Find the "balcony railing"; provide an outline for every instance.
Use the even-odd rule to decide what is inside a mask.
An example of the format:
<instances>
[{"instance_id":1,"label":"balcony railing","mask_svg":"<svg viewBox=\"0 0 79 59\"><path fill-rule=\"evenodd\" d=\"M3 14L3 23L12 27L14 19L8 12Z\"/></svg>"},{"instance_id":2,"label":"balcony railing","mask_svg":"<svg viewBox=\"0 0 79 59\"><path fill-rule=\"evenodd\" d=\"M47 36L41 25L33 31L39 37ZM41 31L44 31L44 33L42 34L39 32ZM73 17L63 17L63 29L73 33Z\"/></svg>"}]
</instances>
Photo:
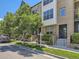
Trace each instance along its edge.
<instances>
[{"instance_id":1,"label":"balcony railing","mask_svg":"<svg viewBox=\"0 0 79 59\"><path fill-rule=\"evenodd\" d=\"M79 21L79 15L77 14L75 14L75 21Z\"/></svg>"},{"instance_id":2,"label":"balcony railing","mask_svg":"<svg viewBox=\"0 0 79 59\"><path fill-rule=\"evenodd\" d=\"M79 7L76 7L74 13L75 18L74 16L75 20L75 21L79 21Z\"/></svg>"}]
</instances>

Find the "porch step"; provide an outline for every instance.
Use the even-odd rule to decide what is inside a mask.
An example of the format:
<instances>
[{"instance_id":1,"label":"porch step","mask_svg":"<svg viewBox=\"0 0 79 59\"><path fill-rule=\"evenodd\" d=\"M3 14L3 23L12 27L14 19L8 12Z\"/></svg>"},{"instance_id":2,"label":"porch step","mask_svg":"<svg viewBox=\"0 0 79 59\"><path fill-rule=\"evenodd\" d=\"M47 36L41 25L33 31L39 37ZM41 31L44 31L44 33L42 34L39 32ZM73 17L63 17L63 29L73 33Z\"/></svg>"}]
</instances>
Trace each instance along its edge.
<instances>
[{"instance_id":1,"label":"porch step","mask_svg":"<svg viewBox=\"0 0 79 59\"><path fill-rule=\"evenodd\" d=\"M57 39L57 41L55 45L57 47L66 47L67 45L67 39Z\"/></svg>"}]
</instances>

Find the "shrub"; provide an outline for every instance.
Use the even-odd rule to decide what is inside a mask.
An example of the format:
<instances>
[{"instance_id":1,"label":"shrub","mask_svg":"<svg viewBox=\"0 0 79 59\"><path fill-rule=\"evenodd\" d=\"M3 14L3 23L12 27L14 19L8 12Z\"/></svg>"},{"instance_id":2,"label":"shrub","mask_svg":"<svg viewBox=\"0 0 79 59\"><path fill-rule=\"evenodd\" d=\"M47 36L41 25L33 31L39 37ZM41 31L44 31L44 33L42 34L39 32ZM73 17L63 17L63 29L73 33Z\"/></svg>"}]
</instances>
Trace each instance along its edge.
<instances>
[{"instance_id":1,"label":"shrub","mask_svg":"<svg viewBox=\"0 0 79 59\"><path fill-rule=\"evenodd\" d=\"M75 46L74 49L78 49L79 51L79 47Z\"/></svg>"},{"instance_id":2,"label":"shrub","mask_svg":"<svg viewBox=\"0 0 79 59\"><path fill-rule=\"evenodd\" d=\"M17 45L22 45L22 42L16 42Z\"/></svg>"},{"instance_id":3,"label":"shrub","mask_svg":"<svg viewBox=\"0 0 79 59\"><path fill-rule=\"evenodd\" d=\"M26 35L25 34L25 38L29 39L30 38L33 36L30 34Z\"/></svg>"},{"instance_id":4,"label":"shrub","mask_svg":"<svg viewBox=\"0 0 79 59\"><path fill-rule=\"evenodd\" d=\"M74 33L72 36L72 43L77 44L79 44L79 33Z\"/></svg>"},{"instance_id":5,"label":"shrub","mask_svg":"<svg viewBox=\"0 0 79 59\"><path fill-rule=\"evenodd\" d=\"M53 44L52 35L48 34L44 34L42 37L42 41L43 41L47 42L45 43L49 45Z\"/></svg>"}]
</instances>

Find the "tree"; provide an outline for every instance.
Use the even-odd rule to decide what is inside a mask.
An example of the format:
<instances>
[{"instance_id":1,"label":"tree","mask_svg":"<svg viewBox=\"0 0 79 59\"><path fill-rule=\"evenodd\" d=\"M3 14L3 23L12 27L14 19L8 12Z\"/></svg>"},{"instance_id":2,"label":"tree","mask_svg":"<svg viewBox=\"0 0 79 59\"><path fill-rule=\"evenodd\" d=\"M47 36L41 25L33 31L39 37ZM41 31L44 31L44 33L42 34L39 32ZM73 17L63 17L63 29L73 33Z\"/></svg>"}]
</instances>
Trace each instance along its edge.
<instances>
[{"instance_id":1,"label":"tree","mask_svg":"<svg viewBox=\"0 0 79 59\"><path fill-rule=\"evenodd\" d=\"M32 23L31 25L31 29L33 33L36 32L38 32L42 25L41 18L39 15L40 14L33 14L29 17L31 18L31 23Z\"/></svg>"},{"instance_id":2,"label":"tree","mask_svg":"<svg viewBox=\"0 0 79 59\"><path fill-rule=\"evenodd\" d=\"M3 34L3 25L4 21L2 19L0 22L0 34Z\"/></svg>"},{"instance_id":3,"label":"tree","mask_svg":"<svg viewBox=\"0 0 79 59\"><path fill-rule=\"evenodd\" d=\"M31 9L29 5L23 2L20 7L16 12L16 19L15 23L18 23L16 25L17 27L16 32L19 36L23 34L23 33L27 31L28 33L29 31L28 30L30 26L29 25L30 20L29 16L31 13Z\"/></svg>"},{"instance_id":4,"label":"tree","mask_svg":"<svg viewBox=\"0 0 79 59\"><path fill-rule=\"evenodd\" d=\"M6 17L5 15L3 22L4 20L3 25L3 33L8 34L10 37L12 32L13 21L15 17L13 13L9 12L7 12Z\"/></svg>"},{"instance_id":5,"label":"tree","mask_svg":"<svg viewBox=\"0 0 79 59\"><path fill-rule=\"evenodd\" d=\"M41 16L40 18L39 14L33 14L31 11L31 7L27 4L23 2L20 7L16 12L15 14L14 14L10 12L8 12L4 18L4 20L0 23L1 25L0 28L2 25L3 33L7 34L11 37L14 38L18 38L19 36L24 37L26 33L33 34L33 33L38 31L42 24L41 23ZM1 24L2 22L4 24Z\"/></svg>"},{"instance_id":6,"label":"tree","mask_svg":"<svg viewBox=\"0 0 79 59\"><path fill-rule=\"evenodd\" d=\"M20 8L16 11L16 15L19 17L20 16L22 16L22 14L30 15L31 11L31 9L29 5L23 2L23 4L21 4Z\"/></svg>"}]
</instances>

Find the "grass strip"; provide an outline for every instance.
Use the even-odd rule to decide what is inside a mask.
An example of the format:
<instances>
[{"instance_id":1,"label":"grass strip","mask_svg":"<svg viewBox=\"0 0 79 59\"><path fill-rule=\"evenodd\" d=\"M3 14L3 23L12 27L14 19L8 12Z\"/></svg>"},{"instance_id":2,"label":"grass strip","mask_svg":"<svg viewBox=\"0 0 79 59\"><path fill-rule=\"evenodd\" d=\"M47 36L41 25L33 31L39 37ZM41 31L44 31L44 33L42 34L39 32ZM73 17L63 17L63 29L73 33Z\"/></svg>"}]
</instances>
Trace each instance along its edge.
<instances>
[{"instance_id":1,"label":"grass strip","mask_svg":"<svg viewBox=\"0 0 79 59\"><path fill-rule=\"evenodd\" d=\"M71 59L79 59L79 54L77 53L66 51L57 49L49 48L43 47L45 46L40 47L40 46L33 43L26 43L18 42L15 44L25 46L30 48L38 50L47 52L53 54L57 55Z\"/></svg>"}]
</instances>

